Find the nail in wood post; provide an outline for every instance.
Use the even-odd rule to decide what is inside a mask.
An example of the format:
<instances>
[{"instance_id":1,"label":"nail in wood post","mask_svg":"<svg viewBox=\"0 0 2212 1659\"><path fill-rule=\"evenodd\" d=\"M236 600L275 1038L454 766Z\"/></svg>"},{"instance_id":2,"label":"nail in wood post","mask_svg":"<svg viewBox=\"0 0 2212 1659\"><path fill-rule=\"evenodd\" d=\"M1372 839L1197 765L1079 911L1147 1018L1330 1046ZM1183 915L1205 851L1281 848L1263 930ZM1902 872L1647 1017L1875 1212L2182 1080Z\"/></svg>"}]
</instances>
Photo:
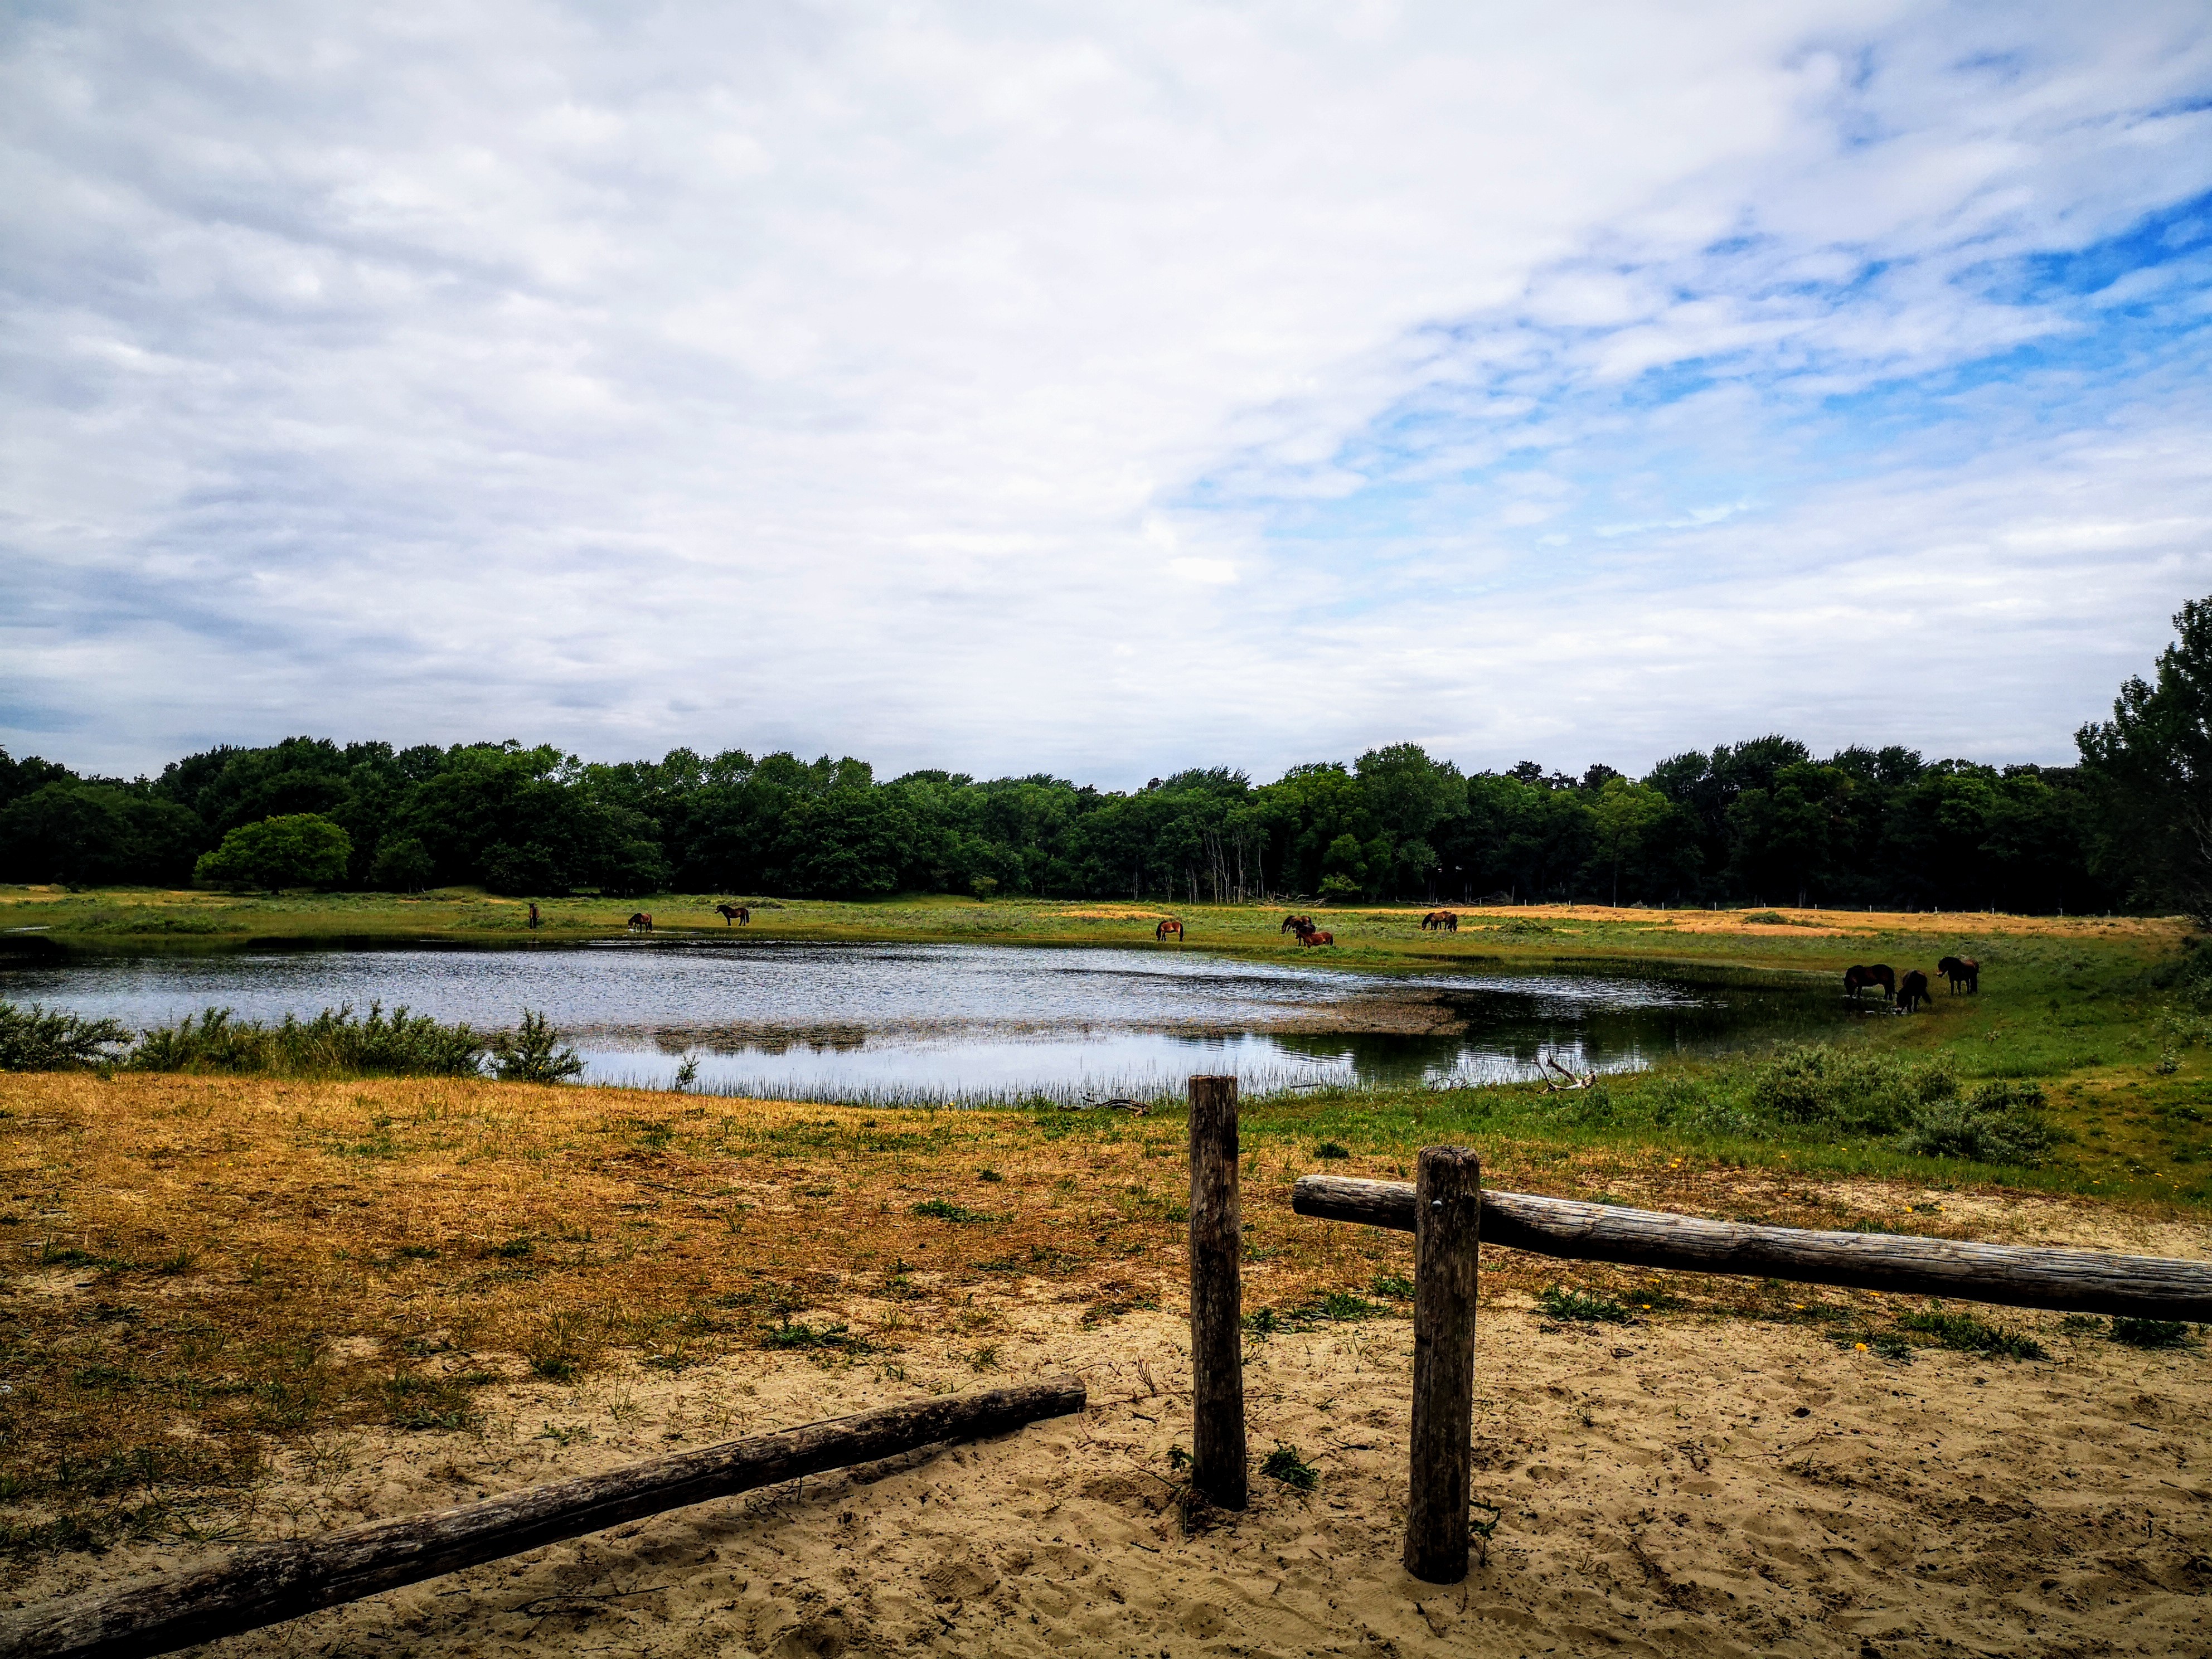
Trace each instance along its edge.
<instances>
[{"instance_id":1,"label":"nail in wood post","mask_svg":"<svg viewBox=\"0 0 2212 1659\"><path fill-rule=\"evenodd\" d=\"M1419 1152L1416 1183L1415 1343L1411 1444L1411 1498L1404 1560L1409 1572L1427 1583L1450 1583L1464 1580L1468 1564L1472 1406L1480 1200L1480 1159L1474 1150L1431 1146Z\"/></svg>"},{"instance_id":2,"label":"nail in wood post","mask_svg":"<svg viewBox=\"0 0 2212 1659\"><path fill-rule=\"evenodd\" d=\"M1248 1502L1247 1454L1241 1354L1241 1223L1238 1187L1238 1085L1235 1076L1192 1076L1189 1080L1190 1203L1189 1253L1194 1401L1193 1480L1197 1490L1218 1506L1241 1510Z\"/></svg>"}]
</instances>

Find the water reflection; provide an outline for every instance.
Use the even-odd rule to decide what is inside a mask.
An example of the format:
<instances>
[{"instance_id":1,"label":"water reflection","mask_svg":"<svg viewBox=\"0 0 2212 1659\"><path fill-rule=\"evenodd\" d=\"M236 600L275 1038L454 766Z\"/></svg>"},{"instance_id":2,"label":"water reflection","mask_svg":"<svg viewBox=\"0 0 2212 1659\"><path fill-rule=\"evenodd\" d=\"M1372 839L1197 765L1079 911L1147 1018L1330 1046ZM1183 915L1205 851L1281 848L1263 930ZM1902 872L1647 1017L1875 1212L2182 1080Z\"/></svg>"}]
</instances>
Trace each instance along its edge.
<instances>
[{"instance_id":1,"label":"water reflection","mask_svg":"<svg viewBox=\"0 0 2212 1659\"><path fill-rule=\"evenodd\" d=\"M509 1025L525 1006L544 1012L586 1058L586 1080L670 1087L686 1057L696 1060L696 1088L720 1092L892 1100L1149 1096L1200 1070L1237 1073L1255 1090L1340 1083L1454 1085L1532 1077L1544 1054L1575 1069L1632 1070L1660 1057L1830 1018L1826 1000L1626 975L1376 975L1321 967L1109 950L1073 951L977 945L836 946L781 944L708 947L622 944L489 951L437 949L94 959L7 970L0 994L60 1005L143 1028L218 1006L257 1020L377 1002L489 1029Z\"/></svg>"}]
</instances>

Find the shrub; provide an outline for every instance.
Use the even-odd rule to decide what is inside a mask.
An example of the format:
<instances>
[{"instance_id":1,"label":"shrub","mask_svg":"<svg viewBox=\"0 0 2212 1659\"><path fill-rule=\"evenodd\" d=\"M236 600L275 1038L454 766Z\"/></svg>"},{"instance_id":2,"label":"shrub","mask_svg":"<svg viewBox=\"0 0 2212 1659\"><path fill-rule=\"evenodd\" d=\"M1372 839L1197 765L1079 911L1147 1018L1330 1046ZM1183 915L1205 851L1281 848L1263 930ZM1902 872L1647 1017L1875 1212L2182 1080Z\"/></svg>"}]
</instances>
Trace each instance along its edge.
<instances>
[{"instance_id":1,"label":"shrub","mask_svg":"<svg viewBox=\"0 0 2212 1659\"><path fill-rule=\"evenodd\" d=\"M1341 874L1330 874L1323 878L1317 889L1317 900L1323 904L1357 900L1363 894L1359 884L1350 877Z\"/></svg>"},{"instance_id":2,"label":"shrub","mask_svg":"<svg viewBox=\"0 0 2212 1659\"><path fill-rule=\"evenodd\" d=\"M63 1010L47 1009L35 1004L25 1007L0 1000L0 1071L46 1071L80 1069L104 1064L112 1057L109 1051L128 1042L128 1032L113 1019L92 1020Z\"/></svg>"},{"instance_id":3,"label":"shrub","mask_svg":"<svg viewBox=\"0 0 2212 1659\"><path fill-rule=\"evenodd\" d=\"M2040 1088L2031 1083L2002 1081L1984 1085L1967 1101L1946 1100L1927 1108L1902 1139L1905 1149L1921 1155L1960 1158L1984 1163L2032 1166L2039 1164L2063 1135L2040 1114L2045 1098Z\"/></svg>"},{"instance_id":4,"label":"shrub","mask_svg":"<svg viewBox=\"0 0 2212 1659\"><path fill-rule=\"evenodd\" d=\"M525 1009L517 1032L498 1036L491 1043L491 1054L496 1075L502 1079L556 1085L583 1071L585 1063L574 1049L558 1047L558 1036L544 1016Z\"/></svg>"},{"instance_id":5,"label":"shrub","mask_svg":"<svg viewBox=\"0 0 2212 1659\"><path fill-rule=\"evenodd\" d=\"M1749 1096L1754 1109L1782 1122L1862 1133L1889 1134L1912 1124L1929 1106L1956 1096L1958 1080L1947 1059L1917 1065L1889 1053L1815 1044L1789 1048L1759 1070Z\"/></svg>"},{"instance_id":6,"label":"shrub","mask_svg":"<svg viewBox=\"0 0 2212 1659\"><path fill-rule=\"evenodd\" d=\"M1764 910L1746 915L1742 919L1744 925L1781 926L1791 925L1790 918L1771 910Z\"/></svg>"},{"instance_id":7,"label":"shrub","mask_svg":"<svg viewBox=\"0 0 2212 1659\"><path fill-rule=\"evenodd\" d=\"M260 1073L310 1077L376 1075L466 1077L480 1074L484 1041L465 1024L444 1025L427 1016L410 1016L404 1005L386 1015L374 1003L367 1017L356 1017L349 1006L325 1010L309 1022L288 1015L276 1026L235 1020L228 1009L213 1009L145 1032L125 1061L128 1069L152 1072Z\"/></svg>"}]
</instances>

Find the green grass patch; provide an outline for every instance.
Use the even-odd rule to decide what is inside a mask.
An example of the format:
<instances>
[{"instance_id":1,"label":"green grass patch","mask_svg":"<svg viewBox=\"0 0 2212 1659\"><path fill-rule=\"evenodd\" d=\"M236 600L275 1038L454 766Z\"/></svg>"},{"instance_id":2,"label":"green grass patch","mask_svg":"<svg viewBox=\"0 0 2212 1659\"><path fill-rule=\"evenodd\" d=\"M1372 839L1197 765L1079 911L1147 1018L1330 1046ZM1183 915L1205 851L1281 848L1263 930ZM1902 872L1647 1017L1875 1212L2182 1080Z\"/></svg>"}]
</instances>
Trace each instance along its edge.
<instances>
[{"instance_id":1,"label":"green grass patch","mask_svg":"<svg viewBox=\"0 0 2212 1659\"><path fill-rule=\"evenodd\" d=\"M1899 1328L1933 1337L1939 1346L1954 1351L1984 1354L2018 1360L2047 1359L2049 1352L2033 1337L1990 1324L1973 1315L1931 1309L1900 1315L1895 1322Z\"/></svg>"},{"instance_id":2,"label":"green grass patch","mask_svg":"<svg viewBox=\"0 0 2212 1659\"><path fill-rule=\"evenodd\" d=\"M1634 1316L1628 1308L1612 1299L1581 1291L1552 1286L1539 1293L1538 1304L1546 1314L1556 1319L1582 1322L1632 1323Z\"/></svg>"}]
</instances>

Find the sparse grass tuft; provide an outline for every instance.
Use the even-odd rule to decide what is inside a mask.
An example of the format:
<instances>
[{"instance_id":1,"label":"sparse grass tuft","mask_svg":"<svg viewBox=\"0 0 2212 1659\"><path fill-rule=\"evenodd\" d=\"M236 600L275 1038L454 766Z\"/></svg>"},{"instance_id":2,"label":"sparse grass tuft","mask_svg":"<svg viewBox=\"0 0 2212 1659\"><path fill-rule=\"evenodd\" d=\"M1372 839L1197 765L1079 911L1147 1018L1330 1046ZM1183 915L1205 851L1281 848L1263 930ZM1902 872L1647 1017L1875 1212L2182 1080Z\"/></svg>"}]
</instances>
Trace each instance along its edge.
<instances>
[{"instance_id":1,"label":"sparse grass tuft","mask_svg":"<svg viewBox=\"0 0 2212 1659\"><path fill-rule=\"evenodd\" d=\"M2021 1360L2048 1358L2047 1351L2032 1337L1989 1324L1972 1315L1931 1309L1899 1315L1896 1322L1902 1328L1933 1336L1938 1346L1954 1351L1973 1352Z\"/></svg>"},{"instance_id":2,"label":"sparse grass tuft","mask_svg":"<svg viewBox=\"0 0 2212 1659\"><path fill-rule=\"evenodd\" d=\"M2122 1344L2144 1349L2174 1349L2194 1345L2188 1326L2180 1322L2121 1316L2112 1319L2110 1340Z\"/></svg>"},{"instance_id":3,"label":"sparse grass tuft","mask_svg":"<svg viewBox=\"0 0 2212 1659\"><path fill-rule=\"evenodd\" d=\"M1612 1299L1577 1290L1565 1289L1555 1285L1545 1289L1538 1296L1539 1304L1547 1314L1557 1319L1589 1322L1632 1323L1634 1316L1627 1308Z\"/></svg>"},{"instance_id":4,"label":"sparse grass tuft","mask_svg":"<svg viewBox=\"0 0 2212 1659\"><path fill-rule=\"evenodd\" d=\"M1296 1448L1279 1442L1261 1464L1261 1473L1297 1491L1310 1492L1318 1486L1321 1472L1304 1458Z\"/></svg>"}]
</instances>

